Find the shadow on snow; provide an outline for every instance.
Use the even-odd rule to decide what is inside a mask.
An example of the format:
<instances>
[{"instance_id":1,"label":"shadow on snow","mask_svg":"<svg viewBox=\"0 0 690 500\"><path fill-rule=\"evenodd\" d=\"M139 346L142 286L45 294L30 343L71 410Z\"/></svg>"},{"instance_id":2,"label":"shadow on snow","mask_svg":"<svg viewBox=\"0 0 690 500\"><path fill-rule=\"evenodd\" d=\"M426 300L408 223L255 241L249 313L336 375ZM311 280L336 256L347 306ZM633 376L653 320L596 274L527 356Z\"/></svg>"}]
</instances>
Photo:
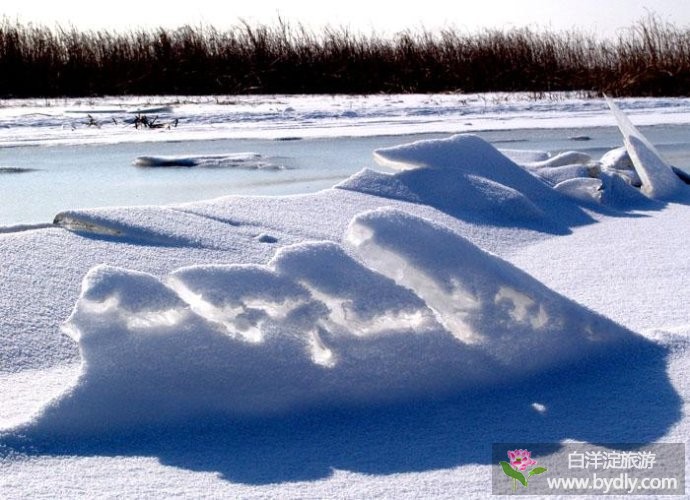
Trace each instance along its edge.
<instances>
[{"instance_id":1,"label":"shadow on snow","mask_svg":"<svg viewBox=\"0 0 690 500\"><path fill-rule=\"evenodd\" d=\"M377 475L434 470L472 464L491 464L491 443L507 442L552 443L554 452L563 438L592 442L649 443L662 437L681 416L682 402L666 375L667 349L641 338L634 346L613 354L609 353L569 367L543 373L512 386L466 392L452 399L409 402L403 405L316 411L279 418L242 420L205 417L173 427L140 429L125 433L86 438L75 442L40 433L0 437L0 456L18 453L36 456L156 456L162 464L194 471L217 472L227 481L256 485L328 478L334 469ZM544 405L545 411L535 411L533 403Z\"/></svg>"}]
</instances>

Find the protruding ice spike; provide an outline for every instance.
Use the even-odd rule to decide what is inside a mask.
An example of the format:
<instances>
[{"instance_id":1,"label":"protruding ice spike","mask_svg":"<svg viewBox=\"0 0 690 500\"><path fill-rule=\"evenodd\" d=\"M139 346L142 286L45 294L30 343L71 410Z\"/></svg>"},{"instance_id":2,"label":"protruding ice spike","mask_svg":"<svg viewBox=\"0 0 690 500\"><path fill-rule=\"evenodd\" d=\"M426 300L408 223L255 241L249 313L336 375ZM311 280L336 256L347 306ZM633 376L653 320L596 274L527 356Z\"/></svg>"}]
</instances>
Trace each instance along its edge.
<instances>
[{"instance_id":1,"label":"protruding ice spike","mask_svg":"<svg viewBox=\"0 0 690 500\"><path fill-rule=\"evenodd\" d=\"M604 96L616 120L624 139L624 143L634 167L642 182L642 190L648 197L661 200L674 198L682 187L682 182L672 169L662 158L657 150L608 96Z\"/></svg>"}]
</instances>

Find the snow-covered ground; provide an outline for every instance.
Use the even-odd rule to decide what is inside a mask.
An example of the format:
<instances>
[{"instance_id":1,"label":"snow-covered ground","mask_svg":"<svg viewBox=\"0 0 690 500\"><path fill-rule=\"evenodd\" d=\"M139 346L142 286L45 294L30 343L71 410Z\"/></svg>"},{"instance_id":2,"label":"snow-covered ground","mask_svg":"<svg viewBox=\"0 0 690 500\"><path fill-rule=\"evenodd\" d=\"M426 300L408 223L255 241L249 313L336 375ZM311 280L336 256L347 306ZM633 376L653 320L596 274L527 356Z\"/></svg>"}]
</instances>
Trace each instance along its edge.
<instances>
[{"instance_id":1,"label":"snow-covered ground","mask_svg":"<svg viewBox=\"0 0 690 500\"><path fill-rule=\"evenodd\" d=\"M499 150L476 135L461 135L376 149L375 158L389 170L365 169L332 188L317 193L279 197L234 196L178 205L69 210L57 214L55 226L0 233L0 392L0 498L165 498L169 497L428 498L486 497L491 494L492 443L687 443L690 437L684 402L689 400L690 270L690 190L631 125L625 129L630 156L616 150L599 159L579 153ZM460 96L243 99L240 104L178 105L201 123L193 133L240 134L240 127L228 113L245 106L248 134L285 134L288 122L310 124L306 107L326 103L333 115L321 121L319 132L346 135L352 131L341 123L329 131L329 120L354 120L358 133L395 132L406 119L416 131L456 124ZM474 120L525 126L591 126L613 122L604 102L567 99L532 101L523 96L484 96L493 109L482 116L480 96L465 96ZM636 124L680 122L690 118L685 100L626 100L621 103ZM55 135L28 125L22 140L64 141L71 133L52 125ZM63 103L36 103L45 113L65 118ZM271 120L268 107L280 104L295 116ZM1 111L19 124L28 108L14 106ZM128 109L167 103L132 100ZM545 464L559 453L538 458Z\"/></svg>"},{"instance_id":2,"label":"snow-covered ground","mask_svg":"<svg viewBox=\"0 0 690 500\"><path fill-rule=\"evenodd\" d=\"M0 100L0 146L79 144L253 138L289 140L297 138L382 136L407 134L472 132L480 130L510 130L524 128L580 128L612 125L611 115L603 99L589 99L573 94L554 93L546 96L495 93L491 94L453 94L354 96L343 95L323 96L272 96L160 97L68 99ZM639 125L668 124L686 124L690 119L690 99L627 98L619 101L620 106ZM134 121L141 111L162 128L135 128Z\"/></svg>"}]
</instances>

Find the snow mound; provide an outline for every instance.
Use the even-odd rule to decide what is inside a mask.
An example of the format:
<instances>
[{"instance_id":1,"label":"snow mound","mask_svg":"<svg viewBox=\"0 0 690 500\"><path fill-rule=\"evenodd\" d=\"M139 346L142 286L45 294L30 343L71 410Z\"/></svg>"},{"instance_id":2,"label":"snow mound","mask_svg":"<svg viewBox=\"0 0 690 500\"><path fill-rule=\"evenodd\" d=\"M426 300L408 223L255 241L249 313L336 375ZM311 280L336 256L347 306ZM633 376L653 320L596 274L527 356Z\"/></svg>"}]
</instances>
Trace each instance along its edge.
<instances>
[{"instance_id":1,"label":"snow mound","mask_svg":"<svg viewBox=\"0 0 690 500\"><path fill-rule=\"evenodd\" d=\"M632 183L635 180L617 171L603 170L598 177L601 182L601 191L598 199L602 204L621 209L631 208L630 209L659 206L657 202L648 198Z\"/></svg>"},{"instance_id":2,"label":"snow mound","mask_svg":"<svg viewBox=\"0 0 690 500\"><path fill-rule=\"evenodd\" d=\"M577 178L583 178L596 177L593 175L592 169L585 165L579 165L570 165L554 167L545 167L538 170L537 175L550 185L554 186L564 181L565 181Z\"/></svg>"},{"instance_id":3,"label":"snow mound","mask_svg":"<svg viewBox=\"0 0 690 500\"><path fill-rule=\"evenodd\" d=\"M460 219L496 225L513 226L523 226L553 232L555 227L581 224L592 221L581 209L504 155L486 141L474 135L456 135L446 139L426 140L375 151L376 160L401 171L394 174L386 174L368 170L364 170L335 187L383 197L429 205Z\"/></svg>"},{"instance_id":4,"label":"snow mound","mask_svg":"<svg viewBox=\"0 0 690 500\"><path fill-rule=\"evenodd\" d=\"M602 201L602 196L603 184L601 180L596 178L582 177L577 177L573 178L568 178L556 184L553 188L557 191L582 202L596 202L598 203Z\"/></svg>"},{"instance_id":5,"label":"snow mound","mask_svg":"<svg viewBox=\"0 0 690 500\"><path fill-rule=\"evenodd\" d=\"M569 151L565 151L539 161L527 162L521 165L531 169L536 169L562 167L572 165L586 165L592 161L591 156L583 152Z\"/></svg>"},{"instance_id":6,"label":"snow mound","mask_svg":"<svg viewBox=\"0 0 690 500\"><path fill-rule=\"evenodd\" d=\"M507 370L518 369L533 370L575 358L591 349L593 343L613 341L622 337L621 330L605 319L560 296L517 268L495 256L484 251L448 228L397 210L383 209L362 214L353 220L347 234L348 241L357 249L358 254L369 267L393 279L400 285L414 290L437 315L439 322L463 343L480 346L491 358L499 361Z\"/></svg>"},{"instance_id":7,"label":"snow mound","mask_svg":"<svg viewBox=\"0 0 690 500\"><path fill-rule=\"evenodd\" d=\"M626 149L641 181L642 185L641 189L649 198L664 200L675 198L683 187L683 183L668 164L663 160L656 149L637 129L623 112L617 106L612 100L607 97L606 101L615 117L620 130L623 136Z\"/></svg>"},{"instance_id":8,"label":"snow mound","mask_svg":"<svg viewBox=\"0 0 690 500\"><path fill-rule=\"evenodd\" d=\"M102 265L92 269L83 280L81 294L64 329L78 344L82 358L81 372L73 387L45 406L32 422L15 431L75 435L181 422L200 416L258 416L325 407L369 406L397 401L443 397L479 387L513 382L543 369L561 368L637 338L627 330L553 292L517 268L479 248L446 227L399 210L387 209L361 213L352 220L346 235L350 250L332 242L303 243L282 248L268 265L215 265L184 267L165 277Z\"/></svg>"},{"instance_id":9,"label":"snow mound","mask_svg":"<svg viewBox=\"0 0 690 500\"><path fill-rule=\"evenodd\" d=\"M629 184L638 188L642 186L642 182L636 170L625 146L606 152L600 159L600 165L602 172L608 172L623 177Z\"/></svg>"},{"instance_id":10,"label":"snow mound","mask_svg":"<svg viewBox=\"0 0 690 500\"><path fill-rule=\"evenodd\" d=\"M602 169L611 170L621 170L625 171L630 170L634 170L634 166L625 146L622 146L608 151L601 156L600 163Z\"/></svg>"},{"instance_id":11,"label":"snow mound","mask_svg":"<svg viewBox=\"0 0 690 500\"><path fill-rule=\"evenodd\" d=\"M250 153L237 153L205 155L167 156L143 156L137 157L132 164L139 167L195 167L218 168L233 168L250 169L279 170L285 167L271 162L264 155L248 152Z\"/></svg>"}]
</instances>

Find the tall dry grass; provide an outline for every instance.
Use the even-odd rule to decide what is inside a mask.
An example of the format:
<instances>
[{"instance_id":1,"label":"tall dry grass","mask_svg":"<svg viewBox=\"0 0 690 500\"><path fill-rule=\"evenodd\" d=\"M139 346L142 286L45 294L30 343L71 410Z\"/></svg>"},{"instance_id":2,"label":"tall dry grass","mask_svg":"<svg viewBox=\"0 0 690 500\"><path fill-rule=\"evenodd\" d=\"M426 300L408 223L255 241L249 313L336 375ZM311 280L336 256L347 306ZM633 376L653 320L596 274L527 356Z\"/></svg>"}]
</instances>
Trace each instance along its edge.
<instances>
[{"instance_id":1,"label":"tall dry grass","mask_svg":"<svg viewBox=\"0 0 690 500\"><path fill-rule=\"evenodd\" d=\"M211 27L147 30L124 33L57 28L22 24L5 20L0 22L0 97L79 96L134 94L338 93L527 91L536 93L575 90L622 95L676 96L690 94L690 32L651 17L622 32L616 40L604 41L576 32L540 32L527 29L489 30L473 34L452 31L406 31L390 39L359 34L345 29L328 29L319 33L281 23L254 26L244 23L225 31Z\"/></svg>"}]
</instances>

